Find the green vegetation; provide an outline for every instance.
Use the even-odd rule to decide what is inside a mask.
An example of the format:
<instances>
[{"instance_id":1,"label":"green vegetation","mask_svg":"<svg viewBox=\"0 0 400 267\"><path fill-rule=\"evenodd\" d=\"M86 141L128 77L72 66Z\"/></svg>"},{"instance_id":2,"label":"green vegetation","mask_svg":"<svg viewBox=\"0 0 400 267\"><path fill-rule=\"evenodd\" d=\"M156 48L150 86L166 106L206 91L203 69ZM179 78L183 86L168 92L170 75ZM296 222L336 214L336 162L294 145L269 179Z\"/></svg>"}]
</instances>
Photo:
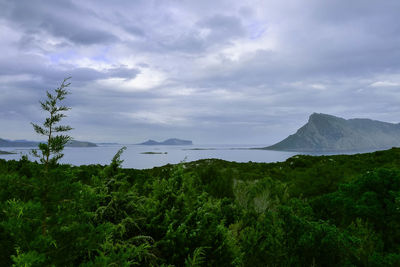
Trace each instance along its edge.
<instances>
[{"instance_id":1,"label":"green vegetation","mask_svg":"<svg viewBox=\"0 0 400 267\"><path fill-rule=\"evenodd\" d=\"M46 91L47 99L44 101L40 101L41 107L43 110L49 114L42 125L31 123L36 133L46 137L46 143L40 143L38 146L40 150L32 150L34 156L40 158L40 160L45 166L46 172L49 165L55 165L63 156L62 152L66 144L73 140L70 136L61 134L55 135L58 133L66 132L72 130L71 126L60 125L56 125L66 116L63 112L67 111L71 108L60 104L61 101L64 100L66 95L70 93L65 89L71 84L66 82L70 79L69 78L65 78L60 87L54 90L54 95Z\"/></svg>"},{"instance_id":2,"label":"green vegetation","mask_svg":"<svg viewBox=\"0 0 400 267\"><path fill-rule=\"evenodd\" d=\"M65 165L50 168L46 178L43 164L31 162L24 158L18 161L0 161L0 266L33 266L176 266L400 266L400 148L366 154L331 156L296 156L279 163L237 163L211 159L160 167L147 170L121 169L120 150L108 166L93 165L76 167Z\"/></svg>"}]
</instances>

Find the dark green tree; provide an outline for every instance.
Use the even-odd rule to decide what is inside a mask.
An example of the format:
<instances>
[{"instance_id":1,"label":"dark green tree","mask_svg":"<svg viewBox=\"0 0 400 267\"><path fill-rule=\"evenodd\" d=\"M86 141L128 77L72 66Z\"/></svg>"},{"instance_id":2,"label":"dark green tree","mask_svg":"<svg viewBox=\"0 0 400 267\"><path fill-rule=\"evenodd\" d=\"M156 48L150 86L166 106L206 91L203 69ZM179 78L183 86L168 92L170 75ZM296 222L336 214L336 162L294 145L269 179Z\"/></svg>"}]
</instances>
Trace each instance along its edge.
<instances>
[{"instance_id":1,"label":"dark green tree","mask_svg":"<svg viewBox=\"0 0 400 267\"><path fill-rule=\"evenodd\" d=\"M71 84L67 81L72 77L69 77L64 79L60 86L56 89L55 89L53 94L47 91L47 99L44 101L40 101L41 107L44 111L48 112L48 116L42 125L31 123L36 133L46 137L47 141L46 143L40 143L38 147L40 150L33 150L32 152L34 156L40 158L41 163L45 164L46 172L48 169L49 165L55 165L63 156L62 151L67 143L73 138L65 134L58 134L72 130L71 126L63 125L58 125L62 118L67 117L63 112L70 110L70 108L60 103L70 93L65 89Z\"/></svg>"}]
</instances>

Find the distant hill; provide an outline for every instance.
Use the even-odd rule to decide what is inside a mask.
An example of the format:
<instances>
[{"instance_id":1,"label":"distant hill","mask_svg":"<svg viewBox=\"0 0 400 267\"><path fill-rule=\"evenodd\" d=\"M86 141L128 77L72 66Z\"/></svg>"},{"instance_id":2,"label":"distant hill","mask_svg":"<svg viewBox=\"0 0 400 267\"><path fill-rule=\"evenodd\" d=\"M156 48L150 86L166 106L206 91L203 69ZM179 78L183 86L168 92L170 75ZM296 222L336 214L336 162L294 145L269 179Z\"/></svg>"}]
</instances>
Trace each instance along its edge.
<instances>
[{"instance_id":1,"label":"distant hill","mask_svg":"<svg viewBox=\"0 0 400 267\"><path fill-rule=\"evenodd\" d=\"M285 139L271 146L263 148L270 150L309 152L317 151L358 151L383 149L400 146L400 124L396 124L367 119L348 119L348 120L330 115L324 114L313 113L309 118L308 122L303 126L294 134L289 136Z\"/></svg>"},{"instance_id":2,"label":"distant hill","mask_svg":"<svg viewBox=\"0 0 400 267\"><path fill-rule=\"evenodd\" d=\"M0 138L0 147L38 147L36 146L40 143L35 141L19 140L15 140L15 141L3 139ZM68 147L95 147L98 146L94 143L83 141L78 141L74 140L65 145Z\"/></svg>"},{"instance_id":3,"label":"distant hill","mask_svg":"<svg viewBox=\"0 0 400 267\"><path fill-rule=\"evenodd\" d=\"M188 140L184 140L173 138L169 139L168 139L162 142L159 142L152 140L151 139L145 142L138 144L139 145L191 145L193 144L192 141Z\"/></svg>"},{"instance_id":4,"label":"distant hill","mask_svg":"<svg viewBox=\"0 0 400 267\"><path fill-rule=\"evenodd\" d=\"M142 143L137 144L139 145L160 145L161 143L150 139L149 140Z\"/></svg>"}]
</instances>

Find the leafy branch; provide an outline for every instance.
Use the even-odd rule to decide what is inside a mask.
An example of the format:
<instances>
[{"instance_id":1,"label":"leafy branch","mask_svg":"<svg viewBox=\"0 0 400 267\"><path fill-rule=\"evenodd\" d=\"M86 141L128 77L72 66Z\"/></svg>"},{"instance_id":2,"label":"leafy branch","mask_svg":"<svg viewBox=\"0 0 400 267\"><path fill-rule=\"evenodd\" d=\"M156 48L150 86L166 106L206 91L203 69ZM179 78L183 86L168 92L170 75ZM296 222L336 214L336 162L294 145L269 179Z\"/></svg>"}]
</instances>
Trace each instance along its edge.
<instances>
[{"instance_id":1,"label":"leafy branch","mask_svg":"<svg viewBox=\"0 0 400 267\"><path fill-rule=\"evenodd\" d=\"M65 134L57 134L60 133L67 132L73 129L73 128L67 125L56 125L66 116L63 112L70 110L70 107L60 104L69 93L66 89L70 84L68 81L71 77L69 77L64 79L60 86L54 90L54 93L46 92L47 99L44 101L40 101L41 108L49 114L42 125L31 123L36 133L46 137L47 141L46 143L40 143L38 146L38 150L32 150L32 154L36 157L40 158L41 163L45 164L45 169L48 170L49 165L55 165L64 155L62 152L66 144L72 140L72 137Z\"/></svg>"}]
</instances>

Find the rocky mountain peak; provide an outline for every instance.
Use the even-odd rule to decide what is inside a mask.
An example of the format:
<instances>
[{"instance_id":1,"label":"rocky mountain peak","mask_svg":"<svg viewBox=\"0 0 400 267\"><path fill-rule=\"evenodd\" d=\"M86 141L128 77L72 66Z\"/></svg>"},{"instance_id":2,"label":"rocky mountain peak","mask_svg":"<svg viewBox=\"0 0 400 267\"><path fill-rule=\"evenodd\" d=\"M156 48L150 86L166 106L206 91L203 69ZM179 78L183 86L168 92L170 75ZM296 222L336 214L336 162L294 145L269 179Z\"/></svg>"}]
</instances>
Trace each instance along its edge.
<instances>
[{"instance_id":1,"label":"rocky mountain peak","mask_svg":"<svg viewBox=\"0 0 400 267\"><path fill-rule=\"evenodd\" d=\"M394 146L400 146L400 125L368 119L350 119L348 120L328 114L316 113L311 114L307 123L303 126L294 134L288 137L280 142L264 149L278 150L297 151L357 151L383 149L390 148Z\"/></svg>"}]
</instances>

